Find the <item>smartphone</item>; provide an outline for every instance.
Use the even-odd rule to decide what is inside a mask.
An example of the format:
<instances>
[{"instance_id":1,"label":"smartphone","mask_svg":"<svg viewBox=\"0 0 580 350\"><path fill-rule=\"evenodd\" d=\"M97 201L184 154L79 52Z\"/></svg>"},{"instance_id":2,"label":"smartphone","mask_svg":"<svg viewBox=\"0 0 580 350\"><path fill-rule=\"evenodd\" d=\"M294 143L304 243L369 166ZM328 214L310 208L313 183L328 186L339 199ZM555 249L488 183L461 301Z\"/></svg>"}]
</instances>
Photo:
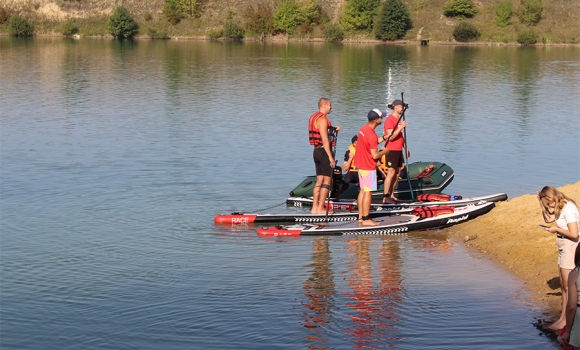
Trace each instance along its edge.
<instances>
[{"instance_id":1,"label":"smartphone","mask_svg":"<svg viewBox=\"0 0 580 350\"><path fill-rule=\"evenodd\" d=\"M537 226L544 228L549 228L550 226L540 224Z\"/></svg>"}]
</instances>

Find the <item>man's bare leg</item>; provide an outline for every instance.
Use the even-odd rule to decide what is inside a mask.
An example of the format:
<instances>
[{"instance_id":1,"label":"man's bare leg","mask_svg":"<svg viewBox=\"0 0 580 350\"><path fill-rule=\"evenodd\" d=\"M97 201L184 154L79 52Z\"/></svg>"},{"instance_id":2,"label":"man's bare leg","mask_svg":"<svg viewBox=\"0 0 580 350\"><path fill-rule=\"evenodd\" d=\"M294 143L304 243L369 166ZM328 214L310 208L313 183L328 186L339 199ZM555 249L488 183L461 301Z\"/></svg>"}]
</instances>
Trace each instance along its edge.
<instances>
[{"instance_id":1,"label":"man's bare leg","mask_svg":"<svg viewBox=\"0 0 580 350\"><path fill-rule=\"evenodd\" d=\"M364 226L376 226L380 224L380 223L373 220L369 218L371 199L372 201L372 192L368 191L360 191L363 193L361 202L362 206L362 208L359 204L359 210L362 214L361 219L362 219L361 224Z\"/></svg>"}]
</instances>

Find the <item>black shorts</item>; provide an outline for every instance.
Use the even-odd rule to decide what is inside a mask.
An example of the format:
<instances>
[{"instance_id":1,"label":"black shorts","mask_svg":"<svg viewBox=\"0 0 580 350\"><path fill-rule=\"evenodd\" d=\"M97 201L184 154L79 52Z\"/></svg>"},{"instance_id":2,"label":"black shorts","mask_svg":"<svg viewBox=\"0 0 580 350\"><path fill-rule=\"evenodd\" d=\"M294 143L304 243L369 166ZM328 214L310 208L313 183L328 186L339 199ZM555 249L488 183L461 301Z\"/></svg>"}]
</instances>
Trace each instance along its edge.
<instances>
[{"instance_id":1,"label":"black shorts","mask_svg":"<svg viewBox=\"0 0 580 350\"><path fill-rule=\"evenodd\" d=\"M389 152L386 157L387 167L392 168L398 169L402 166L403 162L403 151L389 151Z\"/></svg>"},{"instance_id":2,"label":"black shorts","mask_svg":"<svg viewBox=\"0 0 580 350\"><path fill-rule=\"evenodd\" d=\"M345 174L344 178L344 182L350 184L358 184L359 180L357 171L349 171Z\"/></svg>"},{"instance_id":3,"label":"black shorts","mask_svg":"<svg viewBox=\"0 0 580 350\"><path fill-rule=\"evenodd\" d=\"M330 160L324 148L315 148L313 152L313 157L315 165L316 171L317 176L321 175L331 177L332 175L332 169L330 165Z\"/></svg>"}]
</instances>

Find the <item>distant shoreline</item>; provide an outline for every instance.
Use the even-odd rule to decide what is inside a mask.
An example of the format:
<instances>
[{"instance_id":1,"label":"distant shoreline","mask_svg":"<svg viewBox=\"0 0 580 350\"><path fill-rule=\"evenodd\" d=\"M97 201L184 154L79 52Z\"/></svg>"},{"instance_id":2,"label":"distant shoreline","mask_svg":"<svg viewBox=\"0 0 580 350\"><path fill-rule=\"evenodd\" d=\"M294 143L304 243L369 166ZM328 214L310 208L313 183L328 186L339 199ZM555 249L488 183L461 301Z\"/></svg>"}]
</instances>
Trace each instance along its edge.
<instances>
[{"instance_id":1,"label":"distant shoreline","mask_svg":"<svg viewBox=\"0 0 580 350\"><path fill-rule=\"evenodd\" d=\"M439 41L424 39L428 41L428 45L443 46L474 46L521 47L525 46L532 47L580 47L580 43L539 43L531 45L522 45L518 43L511 43L483 41L465 42ZM243 42L253 42L276 43L288 42L299 43L325 43L329 42L322 38L289 38L281 35L280 38L274 37L268 37L263 40L257 37L247 37L238 41ZM387 45L397 45L401 46L410 45L421 45L421 39L414 40L384 41L373 39L346 39L335 43L342 44L364 44ZM179 40L202 41L222 41L220 42L231 41L223 38L217 39L213 39L206 36L171 36L166 39L152 38L147 35L138 35L133 38L135 40ZM112 35L80 35L80 38L103 39L115 40ZM49 34L43 33L41 34L35 34L34 37L56 37L67 38L60 33ZM0 37L8 37L9 33L0 33Z\"/></svg>"}]
</instances>

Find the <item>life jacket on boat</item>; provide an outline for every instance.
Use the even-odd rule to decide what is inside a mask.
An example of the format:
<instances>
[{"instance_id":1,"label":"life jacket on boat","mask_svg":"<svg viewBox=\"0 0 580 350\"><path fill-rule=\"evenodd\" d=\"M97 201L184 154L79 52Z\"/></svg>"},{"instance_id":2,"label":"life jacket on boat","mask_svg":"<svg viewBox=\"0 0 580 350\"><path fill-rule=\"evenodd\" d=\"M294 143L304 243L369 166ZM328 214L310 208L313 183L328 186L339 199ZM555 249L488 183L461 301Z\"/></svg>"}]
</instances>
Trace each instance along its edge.
<instances>
[{"instance_id":1,"label":"life jacket on boat","mask_svg":"<svg viewBox=\"0 0 580 350\"><path fill-rule=\"evenodd\" d=\"M421 194L417 196L417 201L422 202L434 202L449 201L451 196L450 195L442 194Z\"/></svg>"},{"instance_id":2,"label":"life jacket on boat","mask_svg":"<svg viewBox=\"0 0 580 350\"><path fill-rule=\"evenodd\" d=\"M442 206L437 205L433 206L424 206L412 209L412 214L417 216L422 219L435 217L439 215L448 214L454 213L454 207L448 206Z\"/></svg>"},{"instance_id":3,"label":"life jacket on boat","mask_svg":"<svg viewBox=\"0 0 580 350\"><path fill-rule=\"evenodd\" d=\"M417 196L417 201L422 202L437 202L448 201L461 200L463 196L459 195L458 195L436 194L421 194Z\"/></svg>"},{"instance_id":4,"label":"life jacket on boat","mask_svg":"<svg viewBox=\"0 0 580 350\"><path fill-rule=\"evenodd\" d=\"M351 155L355 156L354 155L356 152L356 147L352 144L348 146L349 156ZM354 157L352 161L351 160L349 171L352 172L356 172L358 171L357 168L354 163ZM347 160L349 159L345 159L345 161Z\"/></svg>"},{"instance_id":5,"label":"life jacket on boat","mask_svg":"<svg viewBox=\"0 0 580 350\"><path fill-rule=\"evenodd\" d=\"M425 178L429 180L430 180L431 184L433 182L431 176L429 175L435 168L435 166L431 164L430 163L427 167L416 176L417 179L421 178Z\"/></svg>"},{"instance_id":6,"label":"life jacket on boat","mask_svg":"<svg viewBox=\"0 0 580 350\"><path fill-rule=\"evenodd\" d=\"M326 119L329 129L334 130L330 121L327 116L323 113L319 112L315 112L309 119L309 141L311 145L316 146L320 146L323 144L319 128L315 125L318 118L323 116ZM329 131L329 140L333 148L335 145L335 138L331 137L331 133Z\"/></svg>"}]
</instances>

